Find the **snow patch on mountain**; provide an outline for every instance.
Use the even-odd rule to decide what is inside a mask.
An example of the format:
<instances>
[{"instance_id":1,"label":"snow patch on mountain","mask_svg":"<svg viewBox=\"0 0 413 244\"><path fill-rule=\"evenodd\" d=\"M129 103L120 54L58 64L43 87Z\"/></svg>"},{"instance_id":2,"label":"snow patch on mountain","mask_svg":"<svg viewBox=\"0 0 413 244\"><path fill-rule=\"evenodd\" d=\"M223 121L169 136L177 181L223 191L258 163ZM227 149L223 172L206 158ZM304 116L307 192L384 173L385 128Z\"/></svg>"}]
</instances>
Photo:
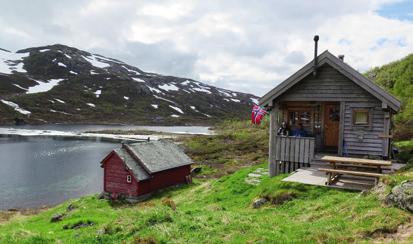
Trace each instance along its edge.
<instances>
[{"instance_id":1,"label":"snow patch on mountain","mask_svg":"<svg viewBox=\"0 0 413 244\"><path fill-rule=\"evenodd\" d=\"M54 100L60 103L65 104L66 102L60 99L55 98Z\"/></svg>"},{"instance_id":2,"label":"snow patch on mountain","mask_svg":"<svg viewBox=\"0 0 413 244\"><path fill-rule=\"evenodd\" d=\"M170 103L176 104L176 103L172 101L165 98L160 97L156 95L153 95L155 98L166 101Z\"/></svg>"},{"instance_id":3,"label":"snow patch on mountain","mask_svg":"<svg viewBox=\"0 0 413 244\"><path fill-rule=\"evenodd\" d=\"M101 90L99 89L98 91L97 89L94 93L96 97L96 98L100 98L99 97L101 94Z\"/></svg>"},{"instance_id":4,"label":"snow patch on mountain","mask_svg":"<svg viewBox=\"0 0 413 244\"><path fill-rule=\"evenodd\" d=\"M17 84L12 84L15 86L19 88L27 91L27 88L25 88Z\"/></svg>"},{"instance_id":5,"label":"snow patch on mountain","mask_svg":"<svg viewBox=\"0 0 413 244\"><path fill-rule=\"evenodd\" d=\"M145 81L139 78L133 77L132 78L133 80L137 82L143 82L144 84Z\"/></svg>"},{"instance_id":6,"label":"snow patch on mountain","mask_svg":"<svg viewBox=\"0 0 413 244\"><path fill-rule=\"evenodd\" d=\"M17 104L13 102L5 100L2 99L1 102L11 107L16 111L24 115L28 115L32 113L31 112L22 108Z\"/></svg>"},{"instance_id":7,"label":"snow patch on mountain","mask_svg":"<svg viewBox=\"0 0 413 244\"><path fill-rule=\"evenodd\" d=\"M96 105L92 103L86 103L86 105L87 105L94 108L96 107Z\"/></svg>"},{"instance_id":8,"label":"snow patch on mountain","mask_svg":"<svg viewBox=\"0 0 413 244\"><path fill-rule=\"evenodd\" d=\"M164 84L159 86L157 86L161 89L165 91L178 91L179 89L178 87L173 84Z\"/></svg>"},{"instance_id":9,"label":"snow patch on mountain","mask_svg":"<svg viewBox=\"0 0 413 244\"><path fill-rule=\"evenodd\" d=\"M199 92L203 92L208 94L212 94L212 92L204 88L191 88L191 89Z\"/></svg>"},{"instance_id":10,"label":"snow patch on mountain","mask_svg":"<svg viewBox=\"0 0 413 244\"><path fill-rule=\"evenodd\" d=\"M174 107L176 106L169 105L169 107L182 114L184 114L184 112L182 111L183 110L178 107Z\"/></svg>"},{"instance_id":11,"label":"snow patch on mountain","mask_svg":"<svg viewBox=\"0 0 413 244\"><path fill-rule=\"evenodd\" d=\"M35 80L38 84L34 86L28 88L26 94L31 94L35 93L46 92L50 90L54 87L58 85L58 83L65 79L51 79L46 82Z\"/></svg>"},{"instance_id":12,"label":"snow patch on mountain","mask_svg":"<svg viewBox=\"0 0 413 244\"><path fill-rule=\"evenodd\" d=\"M72 114L65 112L52 109L50 109L50 112L56 113L60 113L66 115L72 115Z\"/></svg>"},{"instance_id":13,"label":"snow patch on mountain","mask_svg":"<svg viewBox=\"0 0 413 244\"><path fill-rule=\"evenodd\" d=\"M159 94L163 94L163 92L158 89L148 86L147 85L148 88L152 93L155 92Z\"/></svg>"},{"instance_id":14,"label":"snow patch on mountain","mask_svg":"<svg viewBox=\"0 0 413 244\"><path fill-rule=\"evenodd\" d=\"M135 70L130 69L124 65L121 66L129 72L133 73L137 75L140 75L141 73Z\"/></svg>"},{"instance_id":15,"label":"snow patch on mountain","mask_svg":"<svg viewBox=\"0 0 413 244\"><path fill-rule=\"evenodd\" d=\"M254 98L250 98L250 99L253 103L258 105L259 102L258 99Z\"/></svg>"},{"instance_id":16,"label":"snow patch on mountain","mask_svg":"<svg viewBox=\"0 0 413 244\"><path fill-rule=\"evenodd\" d=\"M30 55L28 54L30 53L16 53L0 50L0 73L8 74L12 74L12 71L26 73L26 70L23 69L23 64L22 59Z\"/></svg>"},{"instance_id":17,"label":"snow patch on mountain","mask_svg":"<svg viewBox=\"0 0 413 244\"><path fill-rule=\"evenodd\" d=\"M151 104L152 107L156 109L158 109L159 105L157 104Z\"/></svg>"},{"instance_id":18,"label":"snow patch on mountain","mask_svg":"<svg viewBox=\"0 0 413 244\"><path fill-rule=\"evenodd\" d=\"M82 56L85 60L89 62L92 66L99 68L106 68L110 66L111 65L105 62L100 61L103 60L105 60L100 57L95 57L97 56L92 54L91 56Z\"/></svg>"},{"instance_id":19,"label":"snow patch on mountain","mask_svg":"<svg viewBox=\"0 0 413 244\"><path fill-rule=\"evenodd\" d=\"M64 67L67 68L67 67L64 63L60 62L58 62L58 66Z\"/></svg>"}]
</instances>

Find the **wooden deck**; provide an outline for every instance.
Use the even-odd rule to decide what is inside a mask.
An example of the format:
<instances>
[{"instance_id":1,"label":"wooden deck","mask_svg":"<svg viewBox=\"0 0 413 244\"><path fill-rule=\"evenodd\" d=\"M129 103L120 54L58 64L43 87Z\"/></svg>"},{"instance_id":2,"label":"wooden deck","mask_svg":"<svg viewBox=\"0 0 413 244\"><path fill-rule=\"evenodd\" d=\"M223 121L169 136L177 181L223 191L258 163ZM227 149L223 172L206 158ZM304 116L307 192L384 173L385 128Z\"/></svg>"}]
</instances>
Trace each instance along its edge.
<instances>
[{"instance_id":1,"label":"wooden deck","mask_svg":"<svg viewBox=\"0 0 413 244\"><path fill-rule=\"evenodd\" d=\"M341 176L340 180L331 185L326 186L325 183L327 179L326 173L318 170L318 169L322 163L314 164L309 167L301 168L292 173L281 181L294 182L312 185L323 186L335 188L360 191L369 189L375 184L370 178L346 176ZM405 165L403 164L392 163L391 169L382 171L386 174L396 171ZM327 164L323 164L323 167L331 167Z\"/></svg>"}]
</instances>

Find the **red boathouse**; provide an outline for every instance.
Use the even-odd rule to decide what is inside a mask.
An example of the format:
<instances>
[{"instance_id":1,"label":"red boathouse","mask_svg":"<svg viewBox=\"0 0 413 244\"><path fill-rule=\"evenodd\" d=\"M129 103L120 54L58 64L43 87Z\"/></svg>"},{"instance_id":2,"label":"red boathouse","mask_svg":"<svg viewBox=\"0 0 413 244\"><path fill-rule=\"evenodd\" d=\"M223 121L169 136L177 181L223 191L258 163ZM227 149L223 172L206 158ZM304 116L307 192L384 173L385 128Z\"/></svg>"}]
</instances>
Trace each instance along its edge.
<instances>
[{"instance_id":1,"label":"red boathouse","mask_svg":"<svg viewBox=\"0 0 413 244\"><path fill-rule=\"evenodd\" d=\"M178 148L178 146L171 142L161 140L159 141L142 142L131 144L122 144L122 147L114 150L103 159L100 166L104 169L104 193L113 198L123 197L127 199L137 199L148 195L157 190L170 186L187 183L191 181L190 175L192 160Z\"/></svg>"}]
</instances>

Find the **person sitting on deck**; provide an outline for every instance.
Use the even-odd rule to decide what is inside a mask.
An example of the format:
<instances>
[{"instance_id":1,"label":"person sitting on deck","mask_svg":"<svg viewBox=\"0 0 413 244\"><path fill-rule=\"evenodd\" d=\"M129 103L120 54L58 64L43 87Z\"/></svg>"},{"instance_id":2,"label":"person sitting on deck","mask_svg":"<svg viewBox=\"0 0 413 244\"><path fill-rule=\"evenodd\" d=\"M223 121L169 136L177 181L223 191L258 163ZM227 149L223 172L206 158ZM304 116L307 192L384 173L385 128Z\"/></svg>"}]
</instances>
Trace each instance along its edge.
<instances>
[{"instance_id":1,"label":"person sitting on deck","mask_svg":"<svg viewBox=\"0 0 413 244\"><path fill-rule=\"evenodd\" d=\"M297 129L293 131L293 136L298 137L305 137L306 135L306 133L303 127L302 123L300 123Z\"/></svg>"},{"instance_id":2,"label":"person sitting on deck","mask_svg":"<svg viewBox=\"0 0 413 244\"><path fill-rule=\"evenodd\" d=\"M289 130L287 126L287 123L284 121L283 121L280 128L277 131L277 135L286 136L290 135L289 134Z\"/></svg>"}]
</instances>

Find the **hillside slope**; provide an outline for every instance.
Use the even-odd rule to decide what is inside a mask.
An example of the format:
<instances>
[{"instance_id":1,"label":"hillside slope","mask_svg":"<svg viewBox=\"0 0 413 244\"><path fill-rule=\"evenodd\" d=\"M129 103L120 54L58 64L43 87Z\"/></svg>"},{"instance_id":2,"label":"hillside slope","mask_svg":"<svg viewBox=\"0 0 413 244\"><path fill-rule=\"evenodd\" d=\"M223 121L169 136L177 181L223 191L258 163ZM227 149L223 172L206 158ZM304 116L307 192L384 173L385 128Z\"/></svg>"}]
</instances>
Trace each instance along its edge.
<instances>
[{"instance_id":1,"label":"hillside slope","mask_svg":"<svg viewBox=\"0 0 413 244\"><path fill-rule=\"evenodd\" d=\"M194 80L146 72L121 61L90 53L67 46L57 44L55 45L24 49L13 53L6 50L0 50L0 123L12 123L15 118L22 118L32 123L68 122L115 123L130 123L134 124L155 123L161 124L178 123L204 123L229 118L245 118L256 97L252 95L214 87Z\"/></svg>"},{"instance_id":2,"label":"hillside slope","mask_svg":"<svg viewBox=\"0 0 413 244\"><path fill-rule=\"evenodd\" d=\"M406 139L413 138L413 54L411 54L402 59L379 67L376 67L366 72L366 76L373 80L382 87L398 98L402 101L402 110L396 117L396 128L397 136L401 139Z\"/></svg>"},{"instance_id":3,"label":"hillside slope","mask_svg":"<svg viewBox=\"0 0 413 244\"><path fill-rule=\"evenodd\" d=\"M388 233L394 233L401 224L410 222L411 214L396 208L383 206L375 194L364 194L306 185L281 182L282 176L271 178L265 177L259 186L247 185L244 178L256 168L246 168L217 180L197 180L194 184L177 189L170 189L157 195L150 200L139 204L131 205L115 203L111 204L105 200L99 200L96 196L86 197L68 202L34 216L24 217L3 216L12 219L4 225L0 224L0 242L15 243L119 243L191 243L276 243L349 243L373 240ZM251 208L251 202L258 197L266 197L270 202L258 209ZM50 221L53 215L65 213L63 220L55 223Z\"/></svg>"}]
</instances>

